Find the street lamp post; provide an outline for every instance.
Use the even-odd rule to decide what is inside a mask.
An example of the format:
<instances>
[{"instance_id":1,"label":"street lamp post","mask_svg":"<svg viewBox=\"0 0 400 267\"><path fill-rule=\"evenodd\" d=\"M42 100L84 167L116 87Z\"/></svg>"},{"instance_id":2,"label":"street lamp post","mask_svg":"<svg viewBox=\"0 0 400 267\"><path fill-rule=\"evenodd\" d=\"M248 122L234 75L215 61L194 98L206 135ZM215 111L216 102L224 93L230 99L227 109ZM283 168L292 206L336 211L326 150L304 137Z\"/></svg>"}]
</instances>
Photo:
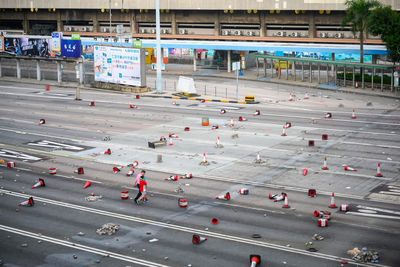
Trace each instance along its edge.
<instances>
[{"instance_id":1,"label":"street lamp post","mask_svg":"<svg viewBox=\"0 0 400 267\"><path fill-rule=\"evenodd\" d=\"M110 37L110 41L111 43L112 35L112 16L111 9L112 5L111 4L111 0L109 0L109 27Z\"/></svg>"},{"instance_id":2,"label":"street lamp post","mask_svg":"<svg viewBox=\"0 0 400 267\"><path fill-rule=\"evenodd\" d=\"M157 93L162 93L163 91L162 86L162 82L161 63L161 54L160 35L160 10L159 1L161 0L156 0L156 60L157 58L156 67L157 71L156 88Z\"/></svg>"}]
</instances>

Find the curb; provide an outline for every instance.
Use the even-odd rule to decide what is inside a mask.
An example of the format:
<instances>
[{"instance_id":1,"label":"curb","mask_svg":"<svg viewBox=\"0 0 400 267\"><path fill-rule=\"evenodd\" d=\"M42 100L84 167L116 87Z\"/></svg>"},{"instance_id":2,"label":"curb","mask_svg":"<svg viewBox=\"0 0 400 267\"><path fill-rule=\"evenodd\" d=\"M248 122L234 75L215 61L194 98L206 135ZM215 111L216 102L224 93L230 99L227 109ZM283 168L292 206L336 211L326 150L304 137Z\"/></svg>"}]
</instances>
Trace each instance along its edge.
<instances>
[{"instance_id":1,"label":"curb","mask_svg":"<svg viewBox=\"0 0 400 267\"><path fill-rule=\"evenodd\" d=\"M169 96L150 95L144 95L146 94L140 96L142 97L161 98L173 99L190 100L198 101L202 101L207 102L205 101L214 102L232 103L241 104L257 104L260 102L252 101L239 101L227 100L211 99L203 98L187 97Z\"/></svg>"}]
</instances>

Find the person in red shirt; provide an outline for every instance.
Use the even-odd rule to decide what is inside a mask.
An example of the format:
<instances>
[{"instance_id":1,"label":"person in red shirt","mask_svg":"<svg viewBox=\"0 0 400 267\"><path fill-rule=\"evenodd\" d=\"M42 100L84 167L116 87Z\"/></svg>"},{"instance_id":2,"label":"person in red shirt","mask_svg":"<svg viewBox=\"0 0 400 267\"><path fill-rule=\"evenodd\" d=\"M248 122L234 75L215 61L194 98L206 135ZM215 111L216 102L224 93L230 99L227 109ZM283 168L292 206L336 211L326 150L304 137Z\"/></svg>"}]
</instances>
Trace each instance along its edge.
<instances>
[{"instance_id":1,"label":"person in red shirt","mask_svg":"<svg viewBox=\"0 0 400 267\"><path fill-rule=\"evenodd\" d=\"M139 206L139 201L143 200L144 202L148 202L146 195L147 195L147 183L144 179L144 176L141 176L140 178L139 189L141 193L141 194L140 198L136 201Z\"/></svg>"}]
</instances>

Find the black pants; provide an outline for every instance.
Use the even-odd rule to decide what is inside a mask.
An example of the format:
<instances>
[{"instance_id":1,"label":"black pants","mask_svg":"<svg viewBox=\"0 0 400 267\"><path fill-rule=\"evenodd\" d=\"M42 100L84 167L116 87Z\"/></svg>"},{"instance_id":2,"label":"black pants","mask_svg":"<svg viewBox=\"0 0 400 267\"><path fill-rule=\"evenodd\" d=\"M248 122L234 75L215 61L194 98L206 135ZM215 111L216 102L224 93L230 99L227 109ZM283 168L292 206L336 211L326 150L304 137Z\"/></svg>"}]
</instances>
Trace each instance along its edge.
<instances>
[{"instance_id":1,"label":"black pants","mask_svg":"<svg viewBox=\"0 0 400 267\"><path fill-rule=\"evenodd\" d=\"M141 185L137 184L138 192L134 200L135 200L135 202L141 197L142 193L140 191L140 186Z\"/></svg>"}]
</instances>

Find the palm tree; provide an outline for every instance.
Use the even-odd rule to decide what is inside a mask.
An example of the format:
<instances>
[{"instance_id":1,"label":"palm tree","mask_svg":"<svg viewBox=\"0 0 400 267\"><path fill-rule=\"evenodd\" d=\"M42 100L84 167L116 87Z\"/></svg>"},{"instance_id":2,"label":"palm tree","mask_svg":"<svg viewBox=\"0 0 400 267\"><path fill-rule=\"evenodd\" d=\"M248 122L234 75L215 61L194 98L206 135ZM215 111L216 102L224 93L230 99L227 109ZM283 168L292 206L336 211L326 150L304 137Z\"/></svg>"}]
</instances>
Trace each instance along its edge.
<instances>
[{"instance_id":1,"label":"palm tree","mask_svg":"<svg viewBox=\"0 0 400 267\"><path fill-rule=\"evenodd\" d=\"M346 0L345 4L347 8L346 11L346 15L342 22L342 27L343 29L346 25L350 25L352 30L353 34L359 33L360 45L360 62L363 63L364 49L363 50L364 40L364 35L368 29L367 20L371 13L372 9L381 6L380 2L376 0ZM362 68L361 73L362 75Z\"/></svg>"}]
</instances>

